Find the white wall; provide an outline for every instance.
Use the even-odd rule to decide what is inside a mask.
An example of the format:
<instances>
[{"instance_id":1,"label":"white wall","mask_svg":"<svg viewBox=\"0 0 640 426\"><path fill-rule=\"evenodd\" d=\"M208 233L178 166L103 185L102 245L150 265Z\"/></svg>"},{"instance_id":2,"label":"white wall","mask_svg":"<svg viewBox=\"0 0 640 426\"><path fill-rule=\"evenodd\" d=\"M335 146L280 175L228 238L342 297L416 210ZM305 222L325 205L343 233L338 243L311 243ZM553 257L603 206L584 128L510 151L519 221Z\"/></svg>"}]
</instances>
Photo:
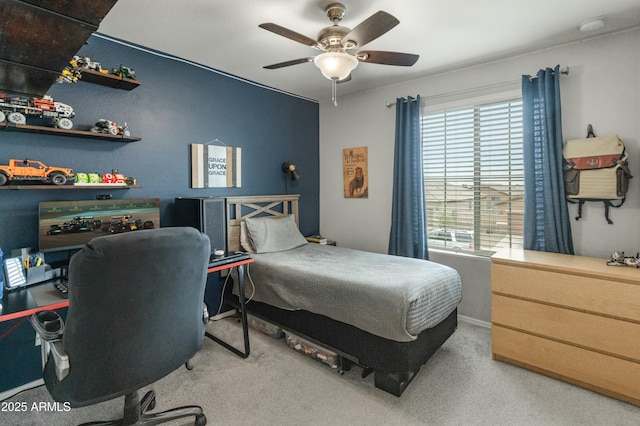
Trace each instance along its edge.
<instances>
[{"instance_id":1,"label":"white wall","mask_svg":"<svg viewBox=\"0 0 640 426\"><path fill-rule=\"evenodd\" d=\"M585 137L587 124L592 124L597 135L617 133L626 144L633 176L625 205L619 209L612 209L610 216L615 225L606 224L602 205L590 203L584 207L582 221L571 221L576 254L606 258L616 249L635 254L640 248L640 131L640 30L629 31L548 49L512 58L454 71L338 99L338 108L327 102L320 105L320 230L322 234L337 241L342 246L386 253L390 228L395 121L395 108L387 108L386 103L401 97L420 95L430 104L450 102L466 96L471 97L519 89L522 74L535 75L539 69L558 65L570 68L570 75L561 77L561 87L564 140ZM344 199L342 189L342 149L367 145L369 154L369 199ZM471 263L465 267L464 258L446 262L450 255L439 255L438 261L455 264L456 269L468 271L463 278L463 297L470 294L469 304L476 300L484 306L480 309L461 308L461 314L488 321L490 317L488 267L475 274ZM577 207L570 205L570 216L577 216ZM482 288L484 297L478 296L478 287ZM429 61L428 55L419 59Z\"/></svg>"}]
</instances>

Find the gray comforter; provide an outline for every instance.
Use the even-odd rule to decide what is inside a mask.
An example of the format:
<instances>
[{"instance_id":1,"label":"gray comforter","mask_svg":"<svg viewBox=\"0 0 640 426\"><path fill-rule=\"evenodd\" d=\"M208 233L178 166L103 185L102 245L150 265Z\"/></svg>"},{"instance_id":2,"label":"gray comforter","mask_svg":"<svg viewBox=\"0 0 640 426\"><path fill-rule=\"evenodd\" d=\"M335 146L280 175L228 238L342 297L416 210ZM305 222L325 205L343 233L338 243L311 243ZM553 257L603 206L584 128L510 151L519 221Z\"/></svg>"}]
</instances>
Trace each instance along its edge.
<instances>
[{"instance_id":1,"label":"gray comforter","mask_svg":"<svg viewBox=\"0 0 640 426\"><path fill-rule=\"evenodd\" d=\"M249 265L249 275L253 284L247 283L247 297L284 309L300 309L323 315L341 322L347 323L380 337L402 342L414 340L420 332L437 324L444 319L454 310L461 300L461 285L459 275L452 268L428 261L316 244L308 244L295 249L273 253L253 254L255 262Z\"/></svg>"}]
</instances>

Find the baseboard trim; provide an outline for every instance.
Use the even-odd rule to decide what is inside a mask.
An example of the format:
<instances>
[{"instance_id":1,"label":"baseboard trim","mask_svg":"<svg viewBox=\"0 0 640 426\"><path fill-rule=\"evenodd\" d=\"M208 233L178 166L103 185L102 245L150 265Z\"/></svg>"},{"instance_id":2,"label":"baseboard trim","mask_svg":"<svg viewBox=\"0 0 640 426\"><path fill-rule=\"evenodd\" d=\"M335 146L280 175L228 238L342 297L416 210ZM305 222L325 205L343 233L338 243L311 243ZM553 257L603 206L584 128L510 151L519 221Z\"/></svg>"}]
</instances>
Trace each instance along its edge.
<instances>
[{"instance_id":1,"label":"baseboard trim","mask_svg":"<svg viewBox=\"0 0 640 426\"><path fill-rule=\"evenodd\" d=\"M482 327L484 328L491 329L491 323L462 315L458 315L458 320Z\"/></svg>"}]
</instances>

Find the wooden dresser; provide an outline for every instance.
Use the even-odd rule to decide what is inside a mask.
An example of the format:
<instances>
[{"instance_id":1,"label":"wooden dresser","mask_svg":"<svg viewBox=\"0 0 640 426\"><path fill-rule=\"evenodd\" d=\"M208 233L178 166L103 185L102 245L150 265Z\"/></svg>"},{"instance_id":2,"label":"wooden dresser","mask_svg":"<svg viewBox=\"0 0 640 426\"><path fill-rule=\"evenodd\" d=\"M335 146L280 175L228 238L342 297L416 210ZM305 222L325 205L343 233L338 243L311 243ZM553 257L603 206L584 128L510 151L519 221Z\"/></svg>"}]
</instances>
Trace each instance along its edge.
<instances>
[{"instance_id":1,"label":"wooden dresser","mask_svg":"<svg viewBox=\"0 0 640 426\"><path fill-rule=\"evenodd\" d=\"M509 363L565 381L633 404L640 405L640 269L627 266L607 266L605 259L510 249L498 252L492 256L492 358Z\"/></svg>"}]
</instances>

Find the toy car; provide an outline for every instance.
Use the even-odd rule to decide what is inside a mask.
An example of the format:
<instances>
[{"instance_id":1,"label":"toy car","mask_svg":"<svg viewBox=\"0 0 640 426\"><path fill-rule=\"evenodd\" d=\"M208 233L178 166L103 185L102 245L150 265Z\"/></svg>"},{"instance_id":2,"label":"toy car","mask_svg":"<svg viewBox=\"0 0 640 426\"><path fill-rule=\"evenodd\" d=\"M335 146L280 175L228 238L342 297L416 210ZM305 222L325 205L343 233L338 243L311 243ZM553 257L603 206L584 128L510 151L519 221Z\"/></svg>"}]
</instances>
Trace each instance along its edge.
<instances>
[{"instance_id":1,"label":"toy car","mask_svg":"<svg viewBox=\"0 0 640 426\"><path fill-rule=\"evenodd\" d=\"M119 126L117 122L112 121L105 119L99 119L91 129L92 132L97 133L102 133L114 135L131 136L127 125L125 121L124 126Z\"/></svg>"},{"instance_id":2,"label":"toy car","mask_svg":"<svg viewBox=\"0 0 640 426\"><path fill-rule=\"evenodd\" d=\"M72 107L66 104L60 102L54 101L51 96L46 95L41 98L11 97L5 94L1 94L0 99L0 122L7 121L13 124L20 125L27 124L27 116L33 116L41 119L46 118L51 119L55 127L59 127L67 130L73 128L73 123L70 119L74 117L74 111Z\"/></svg>"},{"instance_id":3,"label":"toy car","mask_svg":"<svg viewBox=\"0 0 640 426\"><path fill-rule=\"evenodd\" d=\"M114 68L111 70L111 74L123 78L135 79L135 71L131 68L120 65L120 67L118 68Z\"/></svg>"},{"instance_id":4,"label":"toy car","mask_svg":"<svg viewBox=\"0 0 640 426\"><path fill-rule=\"evenodd\" d=\"M81 72L67 65L62 71L60 75L55 82L62 83L73 83L78 81L81 77Z\"/></svg>"},{"instance_id":5,"label":"toy car","mask_svg":"<svg viewBox=\"0 0 640 426\"><path fill-rule=\"evenodd\" d=\"M109 70L103 70L101 65L99 62L93 61L88 57L84 57L74 56L70 63L73 66L79 68L91 69L92 70L107 74Z\"/></svg>"},{"instance_id":6,"label":"toy car","mask_svg":"<svg viewBox=\"0 0 640 426\"><path fill-rule=\"evenodd\" d=\"M39 161L24 159L26 160L9 159L9 166L0 165L0 186L12 181L38 181L46 183L51 183L57 185L64 185L69 181L75 180L75 174L73 169L53 166L47 166Z\"/></svg>"},{"instance_id":7,"label":"toy car","mask_svg":"<svg viewBox=\"0 0 640 426\"><path fill-rule=\"evenodd\" d=\"M126 177L122 174L116 173L104 173L101 178L102 183L124 184L131 185L135 185L135 179L132 177Z\"/></svg>"},{"instance_id":8,"label":"toy car","mask_svg":"<svg viewBox=\"0 0 640 426\"><path fill-rule=\"evenodd\" d=\"M626 254L622 251L615 251L610 257L609 261L605 262L609 266L635 266L636 268L640 268L640 253L637 253L635 257L624 256Z\"/></svg>"}]
</instances>

